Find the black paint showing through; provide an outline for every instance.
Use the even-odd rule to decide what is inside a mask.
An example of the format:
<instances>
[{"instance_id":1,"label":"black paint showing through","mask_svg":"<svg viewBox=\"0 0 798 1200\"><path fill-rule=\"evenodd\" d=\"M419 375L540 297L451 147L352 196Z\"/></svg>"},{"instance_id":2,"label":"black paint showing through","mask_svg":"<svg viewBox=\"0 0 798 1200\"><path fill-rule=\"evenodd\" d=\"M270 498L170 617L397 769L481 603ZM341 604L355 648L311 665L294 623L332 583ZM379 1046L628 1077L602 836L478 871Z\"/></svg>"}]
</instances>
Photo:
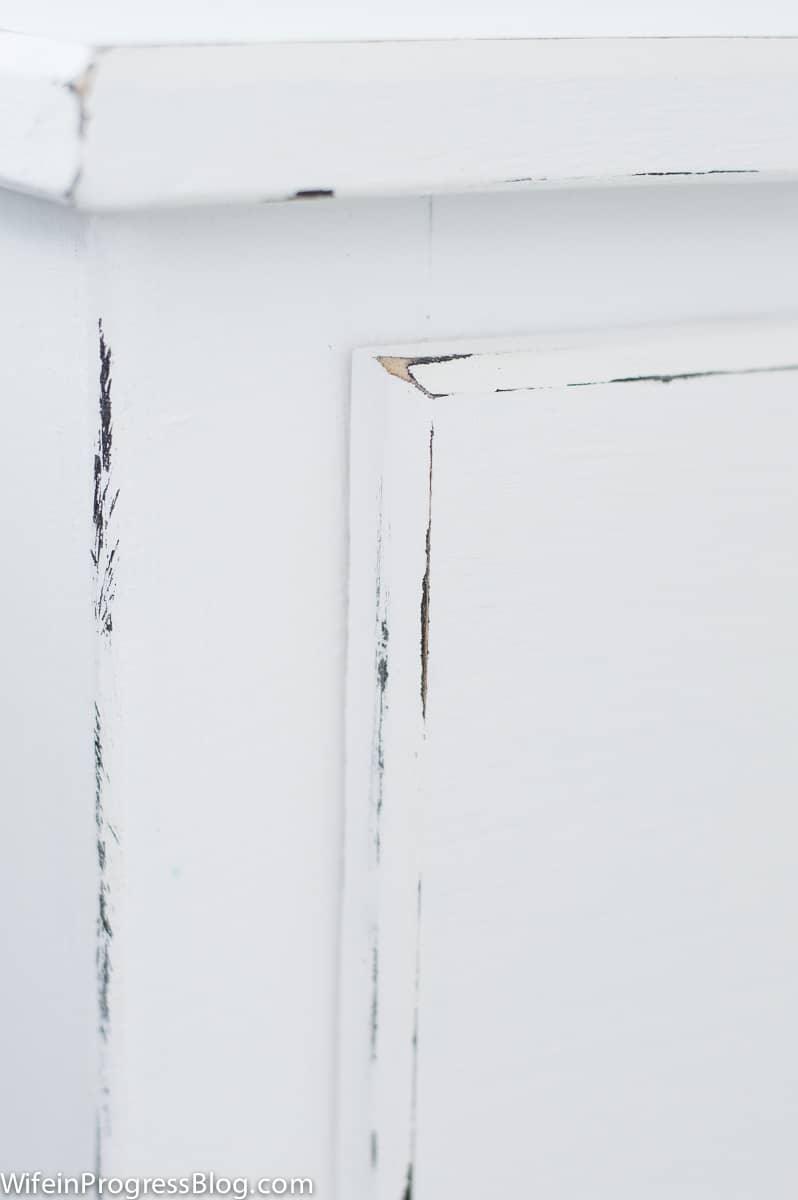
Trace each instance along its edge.
<instances>
[{"instance_id":1,"label":"black paint showing through","mask_svg":"<svg viewBox=\"0 0 798 1200\"><path fill-rule=\"evenodd\" d=\"M429 438L428 515L425 542L425 569L422 581L420 611L421 631L420 638L421 660L421 676L420 687L423 719L426 719L428 684L430 610L431 558L432 483L433 471L433 459L434 425L431 425Z\"/></svg>"}]
</instances>

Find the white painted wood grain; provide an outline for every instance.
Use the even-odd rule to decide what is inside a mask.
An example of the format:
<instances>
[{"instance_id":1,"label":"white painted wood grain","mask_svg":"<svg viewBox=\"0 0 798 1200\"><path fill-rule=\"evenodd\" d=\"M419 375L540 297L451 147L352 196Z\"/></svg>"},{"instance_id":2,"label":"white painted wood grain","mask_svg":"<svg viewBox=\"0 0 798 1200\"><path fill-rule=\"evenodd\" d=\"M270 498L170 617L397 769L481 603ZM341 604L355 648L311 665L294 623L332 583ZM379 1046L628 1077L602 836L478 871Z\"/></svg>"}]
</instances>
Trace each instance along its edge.
<instances>
[{"instance_id":1,"label":"white painted wood grain","mask_svg":"<svg viewBox=\"0 0 798 1200\"><path fill-rule=\"evenodd\" d=\"M798 335L796 324L779 327L731 326L723 336L716 327L663 331L661 346L646 331L609 339L604 354L592 339L569 339L580 387L551 385L548 358L529 347L527 391L468 390L478 363L458 358L439 365L451 383L438 398L385 371L376 350L358 354L353 387L353 483L344 996L342 1194L400 1195L409 1167L415 1198L483 1195L486 1181L503 1193L531 1190L559 1196L749 1196L761 1188L787 1200L796 1184L791 1148L798 1060L792 1018L798 987L792 950L798 907L791 860L796 831L795 672L798 653L792 616L798 596L795 373L790 364ZM611 357L616 381L665 359L709 372L725 359L729 374L607 383L602 365ZM426 716L422 702L423 583L428 544L431 605ZM775 370L754 374L732 368L768 343ZM388 599L388 650L373 608L375 575ZM500 351L484 348L484 380L501 381ZM379 798L382 835L378 862L370 837ZM434 422L432 494L424 467ZM370 937L377 947L376 985L369 975ZM601 368L593 381L581 373L590 355ZM369 1024L378 1012L376 1055ZM427 344L428 358L451 348ZM421 880L421 921L414 897Z\"/></svg>"},{"instance_id":2,"label":"white painted wood grain","mask_svg":"<svg viewBox=\"0 0 798 1200\"><path fill-rule=\"evenodd\" d=\"M284 200L309 194L356 196L615 183L649 184L694 176L714 180L790 176L798 170L798 43L789 38L499 40L137 47L75 50L38 42L24 52L34 116L43 126L31 140L15 64L23 39L4 34L10 104L5 116L7 154L0 158L0 172L9 186L40 189L55 199L90 209L134 208L159 205ZM55 85L61 86L57 122L44 103Z\"/></svg>"}]
</instances>

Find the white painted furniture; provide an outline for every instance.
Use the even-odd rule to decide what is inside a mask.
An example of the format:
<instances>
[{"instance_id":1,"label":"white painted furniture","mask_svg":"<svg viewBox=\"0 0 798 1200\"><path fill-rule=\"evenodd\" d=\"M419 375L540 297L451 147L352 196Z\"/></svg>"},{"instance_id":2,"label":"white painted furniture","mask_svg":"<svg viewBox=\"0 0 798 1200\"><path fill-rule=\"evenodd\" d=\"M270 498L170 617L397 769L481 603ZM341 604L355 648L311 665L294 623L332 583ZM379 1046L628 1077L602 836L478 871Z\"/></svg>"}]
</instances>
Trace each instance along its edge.
<instances>
[{"instance_id":1,"label":"white painted furniture","mask_svg":"<svg viewBox=\"0 0 798 1200\"><path fill-rule=\"evenodd\" d=\"M5 35L0 40L0 413L0 543L3 553L0 893L6 971L0 1039L0 1168L73 1173L93 1168L120 1175L313 1176L317 1194L350 1200L420 1200L498 1190L573 1196L793 1197L796 1181L788 1152L795 1088L792 841L795 530L794 435L798 44L779 38L95 48Z\"/></svg>"},{"instance_id":2,"label":"white painted furniture","mask_svg":"<svg viewBox=\"0 0 798 1200\"><path fill-rule=\"evenodd\" d=\"M793 1027L798 987L793 950L798 897L794 868L798 771L795 608L798 602L797 321L479 343L425 344L358 353L354 374L343 1035L344 1195L479 1196L485 1186L557 1197L791 1194L798 1049Z\"/></svg>"}]
</instances>

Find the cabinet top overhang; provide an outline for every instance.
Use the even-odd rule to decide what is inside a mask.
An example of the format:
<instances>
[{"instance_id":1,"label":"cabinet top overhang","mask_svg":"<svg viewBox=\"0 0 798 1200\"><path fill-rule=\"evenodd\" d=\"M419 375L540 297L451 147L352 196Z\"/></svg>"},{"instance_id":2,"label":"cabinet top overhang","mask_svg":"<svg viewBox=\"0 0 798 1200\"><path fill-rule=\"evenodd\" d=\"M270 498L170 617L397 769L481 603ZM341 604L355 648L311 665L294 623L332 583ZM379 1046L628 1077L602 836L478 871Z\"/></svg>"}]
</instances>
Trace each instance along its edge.
<instances>
[{"instance_id":1,"label":"cabinet top overhang","mask_svg":"<svg viewBox=\"0 0 798 1200\"><path fill-rule=\"evenodd\" d=\"M86 210L100 211L197 204L248 203L362 196L415 195L553 186L661 183L695 177L714 182L798 177L798 38L631 38L95 47L0 33L0 185Z\"/></svg>"}]
</instances>

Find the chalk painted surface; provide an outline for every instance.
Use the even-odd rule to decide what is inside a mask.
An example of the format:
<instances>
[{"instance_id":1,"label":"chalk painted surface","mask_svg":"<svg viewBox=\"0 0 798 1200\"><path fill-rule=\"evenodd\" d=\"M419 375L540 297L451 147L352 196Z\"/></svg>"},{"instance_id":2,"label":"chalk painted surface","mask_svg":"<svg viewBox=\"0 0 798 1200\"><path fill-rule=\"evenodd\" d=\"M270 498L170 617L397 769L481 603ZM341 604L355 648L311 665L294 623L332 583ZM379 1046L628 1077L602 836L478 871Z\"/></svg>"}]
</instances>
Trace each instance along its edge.
<instances>
[{"instance_id":1,"label":"chalk painted surface","mask_svg":"<svg viewBox=\"0 0 798 1200\"><path fill-rule=\"evenodd\" d=\"M722 186L731 181L794 177L798 172L798 44L792 38L550 39L198 46L92 47L0 34L0 182L91 211L400 194L417 196L472 191L607 186L656 187L696 178Z\"/></svg>"},{"instance_id":2,"label":"chalk painted surface","mask_svg":"<svg viewBox=\"0 0 798 1200\"><path fill-rule=\"evenodd\" d=\"M555 1198L793 1197L798 1183L793 1147L798 1116L796 798L798 783L798 632L797 326L748 324L619 336L538 340L497 345L435 344L356 355L354 386L341 1194L393 1199L532 1194Z\"/></svg>"},{"instance_id":3,"label":"chalk painted surface","mask_svg":"<svg viewBox=\"0 0 798 1200\"><path fill-rule=\"evenodd\" d=\"M205 1162L221 1173L311 1175L320 1194L334 1194L332 1163L340 1115L336 1107L338 934L343 814L344 686L347 606L349 367L352 346L414 338L651 323L687 316L790 310L795 282L782 268L785 256L798 253L793 187L696 184L678 188L354 203L342 201L91 218L87 237L94 290L86 325L90 354L88 450L95 450L100 392L97 317L112 355L113 477L120 496L112 517L120 543L113 617L114 692L106 692L107 802L124 815L122 876L111 955L117 996L110 995L111 1135L102 1141L106 1169L131 1174L184 1173ZM86 455L86 555L76 568L88 573L91 459ZM412 579L414 671L418 580Z\"/></svg>"},{"instance_id":4,"label":"chalk painted surface","mask_svg":"<svg viewBox=\"0 0 798 1200\"><path fill-rule=\"evenodd\" d=\"M2 945L9 976L0 1041L0 1160L23 1169L92 1170L98 1109L94 1065L97 1043L103 1042L102 1163L108 1172L153 1176L210 1168L222 1173L312 1175L319 1195L332 1196L335 1132L349 1120L335 1104L337 1037L338 923L343 817L343 705L346 644L349 366L352 347L405 339L490 336L532 330L568 331L666 322L796 311L796 280L783 264L798 257L795 187L730 179L721 186L701 180L631 189L356 202L341 200L81 219L29 198L0 193L3 325L0 508L8 583L3 594L3 744L0 756ZM102 442L102 392L112 408L110 550L118 539L111 637L100 641L92 621L94 457ZM102 702L102 810L121 835L121 856L106 836L111 930L107 1038L101 1039L96 953L99 911L93 701ZM411 704L416 712L420 585L418 566L409 581ZM436 538L433 514L428 723L435 713ZM418 493L422 573L429 430L421 426ZM103 386L97 323L102 317L111 388ZM374 607L368 594L369 688L373 688ZM402 672L395 654L387 684L391 712ZM401 1137L398 1169L404 1190L409 1143ZM380 369L377 376L404 393L409 388Z\"/></svg>"}]
</instances>

